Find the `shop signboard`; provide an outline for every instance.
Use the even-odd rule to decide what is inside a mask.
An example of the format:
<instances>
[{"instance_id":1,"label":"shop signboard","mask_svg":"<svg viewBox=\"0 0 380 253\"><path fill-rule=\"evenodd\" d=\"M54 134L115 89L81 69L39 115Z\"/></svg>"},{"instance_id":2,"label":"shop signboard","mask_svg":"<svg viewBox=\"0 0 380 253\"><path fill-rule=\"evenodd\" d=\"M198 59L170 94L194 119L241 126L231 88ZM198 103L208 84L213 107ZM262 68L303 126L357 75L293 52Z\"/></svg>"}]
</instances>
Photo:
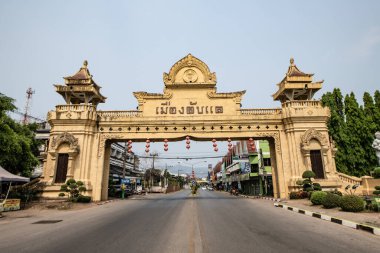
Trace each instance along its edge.
<instances>
[{"instance_id":1,"label":"shop signboard","mask_svg":"<svg viewBox=\"0 0 380 253\"><path fill-rule=\"evenodd\" d=\"M20 210L20 199L7 199L3 205L3 209L4 213L6 211L11 211Z\"/></svg>"}]
</instances>

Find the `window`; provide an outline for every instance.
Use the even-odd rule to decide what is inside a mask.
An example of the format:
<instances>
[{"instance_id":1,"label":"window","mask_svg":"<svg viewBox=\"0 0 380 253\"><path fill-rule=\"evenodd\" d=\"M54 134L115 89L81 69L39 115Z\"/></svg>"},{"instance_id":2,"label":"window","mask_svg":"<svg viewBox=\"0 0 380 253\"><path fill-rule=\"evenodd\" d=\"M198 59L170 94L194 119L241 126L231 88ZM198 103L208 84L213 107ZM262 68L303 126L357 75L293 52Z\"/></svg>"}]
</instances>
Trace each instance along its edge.
<instances>
[{"instance_id":1,"label":"window","mask_svg":"<svg viewBox=\"0 0 380 253\"><path fill-rule=\"evenodd\" d=\"M264 167L265 166L271 166L271 159L269 158L263 158Z\"/></svg>"}]
</instances>

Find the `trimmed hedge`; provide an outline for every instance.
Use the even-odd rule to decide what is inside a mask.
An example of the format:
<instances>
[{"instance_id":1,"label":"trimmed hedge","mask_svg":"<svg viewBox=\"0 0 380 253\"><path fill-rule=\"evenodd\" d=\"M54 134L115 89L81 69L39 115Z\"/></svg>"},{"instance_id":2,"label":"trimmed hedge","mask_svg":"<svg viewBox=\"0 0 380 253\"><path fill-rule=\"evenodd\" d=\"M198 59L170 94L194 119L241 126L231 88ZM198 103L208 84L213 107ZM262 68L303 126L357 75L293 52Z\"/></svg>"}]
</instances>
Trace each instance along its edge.
<instances>
[{"instance_id":1,"label":"trimmed hedge","mask_svg":"<svg viewBox=\"0 0 380 253\"><path fill-rule=\"evenodd\" d=\"M310 170L306 170L304 173L303 171L302 178L314 178L315 177L315 173L314 172Z\"/></svg>"},{"instance_id":2,"label":"trimmed hedge","mask_svg":"<svg viewBox=\"0 0 380 253\"><path fill-rule=\"evenodd\" d=\"M373 191L373 194L376 195L380 195L380 186L375 186L375 191Z\"/></svg>"},{"instance_id":3,"label":"trimmed hedge","mask_svg":"<svg viewBox=\"0 0 380 253\"><path fill-rule=\"evenodd\" d=\"M336 194L335 194L328 192L324 199L323 198L322 203L323 207L328 209L330 208L334 208L340 206L340 204L342 197Z\"/></svg>"},{"instance_id":4,"label":"trimmed hedge","mask_svg":"<svg viewBox=\"0 0 380 253\"><path fill-rule=\"evenodd\" d=\"M299 191L297 192L290 192L289 194L289 198L292 199L304 199L309 197L309 193L305 191Z\"/></svg>"},{"instance_id":5,"label":"trimmed hedge","mask_svg":"<svg viewBox=\"0 0 380 253\"><path fill-rule=\"evenodd\" d=\"M373 175L373 177L377 179L378 178L380 178L380 167L376 167L374 170Z\"/></svg>"},{"instance_id":6,"label":"trimmed hedge","mask_svg":"<svg viewBox=\"0 0 380 253\"><path fill-rule=\"evenodd\" d=\"M87 196L79 195L77 199L77 202L84 203L89 203L91 201L91 197L89 196Z\"/></svg>"},{"instance_id":7,"label":"trimmed hedge","mask_svg":"<svg viewBox=\"0 0 380 253\"><path fill-rule=\"evenodd\" d=\"M327 193L323 191L316 191L312 193L311 196L310 200L313 204L314 205L321 205L323 200L324 200L325 196L326 198Z\"/></svg>"},{"instance_id":8,"label":"trimmed hedge","mask_svg":"<svg viewBox=\"0 0 380 253\"><path fill-rule=\"evenodd\" d=\"M364 210L364 206L365 202L364 201L361 197L353 195L347 195L343 196L340 203L340 207L341 207L343 211L354 212L359 212Z\"/></svg>"}]
</instances>

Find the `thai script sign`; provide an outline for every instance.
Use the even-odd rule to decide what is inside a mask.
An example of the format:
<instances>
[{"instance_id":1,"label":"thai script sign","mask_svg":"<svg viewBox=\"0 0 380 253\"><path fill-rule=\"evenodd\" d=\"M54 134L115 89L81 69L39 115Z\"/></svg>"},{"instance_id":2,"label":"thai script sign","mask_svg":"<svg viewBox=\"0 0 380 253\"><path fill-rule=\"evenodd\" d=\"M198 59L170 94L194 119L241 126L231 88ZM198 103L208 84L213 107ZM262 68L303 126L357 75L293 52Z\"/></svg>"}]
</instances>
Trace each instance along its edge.
<instances>
[{"instance_id":1,"label":"thai script sign","mask_svg":"<svg viewBox=\"0 0 380 253\"><path fill-rule=\"evenodd\" d=\"M159 107L156 107L156 114L159 115L171 114L172 115L177 114L182 115L187 114L185 115L204 114L223 114L223 106L183 106L179 107L173 106L163 106Z\"/></svg>"}]
</instances>

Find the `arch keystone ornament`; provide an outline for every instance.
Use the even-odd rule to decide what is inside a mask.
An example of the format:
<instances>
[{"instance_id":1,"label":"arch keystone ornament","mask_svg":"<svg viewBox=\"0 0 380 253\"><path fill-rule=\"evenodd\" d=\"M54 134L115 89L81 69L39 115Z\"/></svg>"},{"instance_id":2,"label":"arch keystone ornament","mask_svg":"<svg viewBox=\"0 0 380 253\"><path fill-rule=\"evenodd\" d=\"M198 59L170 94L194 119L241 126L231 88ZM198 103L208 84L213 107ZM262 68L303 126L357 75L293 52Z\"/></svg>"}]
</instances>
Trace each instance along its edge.
<instances>
[{"instance_id":1,"label":"arch keystone ornament","mask_svg":"<svg viewBox=\"0 0 380 253\"><path fill-rule=\"evenodd\" d=\"M100 94L100 90L89 71L87 61L74 76L64 77L65 85L55 85L57 92L64 98L65 104L56 106L55 110L48 112L48 121L51 126L51 141L44 166L44 181L53 183L58 163L56 157L62 153L69 154L69 163L67 176L85 182L88 193L96 201L107 199L111 142L129 142L128 149L132 152L132 143L145 142L147 151L150 147L149 142L164 142L163 151L168 151L168 141L186 140L186 147L190 148L190 140L207 142L214 139L213 148L218 151L216 140L228 140L228 150L233 152L233 140L268 140L271 157L274 197L287 198L290 191L297 189L296 181L302 176L303 171L311 168L311 156L320 153L320 160L324 175L318 182L325 188L339 188L339 178L336 173L334 158L335 147L330 143L326 124L330 114L329 109L322 107L321 102L312 99L315 92L321 88L322 82L313 82L313 75L304 73L291 61L287 74L278 85L278 91L273 95L273 99L279 102L279 108L257 109L242 108L242 102L245 91L235 91L223 93L217 92L216 76L204 62L190 54L173 64L168 73L163 74L163 93L151 93L144 91L132 92L136 98L137 109L126 111L97 111L97 104L105 102L106 98ZM44 193L45 197L57 197L57 190L47 187ZM130 108L136 108L136 104L129 103Z\"/></svg>"}]
</instances>

